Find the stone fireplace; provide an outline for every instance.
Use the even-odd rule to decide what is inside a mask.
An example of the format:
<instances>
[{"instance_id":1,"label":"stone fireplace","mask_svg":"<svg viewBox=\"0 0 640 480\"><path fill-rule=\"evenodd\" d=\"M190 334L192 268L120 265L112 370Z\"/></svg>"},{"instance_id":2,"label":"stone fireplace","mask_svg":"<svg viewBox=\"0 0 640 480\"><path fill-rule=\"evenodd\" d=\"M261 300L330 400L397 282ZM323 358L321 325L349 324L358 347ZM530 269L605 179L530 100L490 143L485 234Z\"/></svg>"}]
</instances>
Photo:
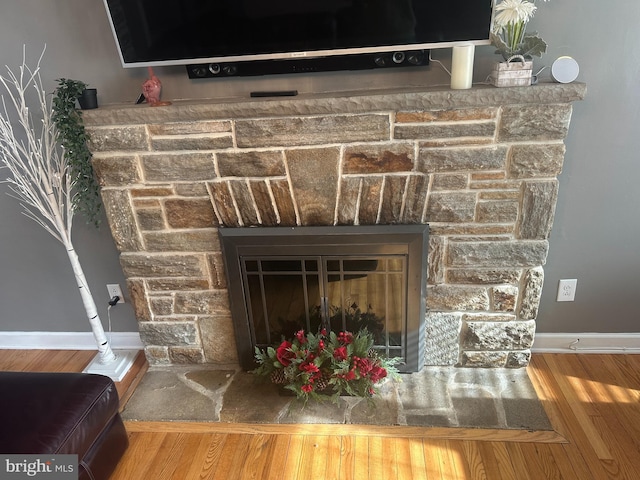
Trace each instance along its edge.
<instances>
[{"instance_id":1,"label":"stone fireplace","mask_svg":"<svg viewBox=\"0 0 640 480\"><path fill-rule=\"evenodd\" d=\"M424 364L472 367L524 367L529 361L558 189L572 102L583 99L587 87L577 84L544 84L522 88L477 87L470 90L420 89L316 95L271 99L235 99L175 102L167 107L116 105L83 112L109 223L117 248L150 364L208 363L238 364L228 290L237 287L226 280L218 228L429 224L427 299L424 328Z\"/></svg>"}]
</instances>

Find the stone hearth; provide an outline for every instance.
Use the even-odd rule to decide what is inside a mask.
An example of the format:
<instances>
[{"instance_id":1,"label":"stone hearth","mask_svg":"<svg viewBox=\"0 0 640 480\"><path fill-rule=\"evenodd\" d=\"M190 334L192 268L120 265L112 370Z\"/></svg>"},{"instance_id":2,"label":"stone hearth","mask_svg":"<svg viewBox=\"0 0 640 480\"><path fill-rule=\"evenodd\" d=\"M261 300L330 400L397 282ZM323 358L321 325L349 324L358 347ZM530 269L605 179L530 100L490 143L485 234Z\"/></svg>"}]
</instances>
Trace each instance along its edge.
<instances>
[{"instance_id":1,"label":"stone hearth","mask_svg":"<svg viewBox=\"0 0 640 480\"><path fill-rule=\"evenodd\" d=\"M115 105L84 112L109 224L116 244L150 364L191 363L237 364L233 326L230 314L224 269L217 232L219 227L318 225L430 224L428 288L425 334L426 365L520 367L528 365L543 281L545 264L565 149L563 142L569 127L573 102L584 98L586 86L576 83L514 88L477 87L467 91L398 89L393 91L298 96L293 98L180 101L166 107Z\"/></svg>"}]
</instances>

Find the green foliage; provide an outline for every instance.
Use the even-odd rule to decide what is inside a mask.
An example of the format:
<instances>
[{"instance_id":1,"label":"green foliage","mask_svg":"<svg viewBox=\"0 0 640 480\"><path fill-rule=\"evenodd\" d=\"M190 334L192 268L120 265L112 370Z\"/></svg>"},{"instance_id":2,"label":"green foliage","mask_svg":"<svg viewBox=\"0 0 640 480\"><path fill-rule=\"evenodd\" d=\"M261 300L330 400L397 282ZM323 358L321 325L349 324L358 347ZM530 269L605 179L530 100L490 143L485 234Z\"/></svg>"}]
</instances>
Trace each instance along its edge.
<instances>
[{"instance_id":1,"label":"green foliage","mask_svg":"<svg viewBox=\"0 0 640 480\"><path fill-rule=\"evenodd\" d=\"M529 59L533 56L541 57L546 52L547 46L546 42L540 37L538 33L534 32L534 33L525 35L515 49L512 49L503 41L501 37L493 33L491 35L491 42L496 48L496 53L501 54L506 61L515 55L522 55L525 59Z\"/></svg>"},{"instance_id":2,"label":"green foliage","mask_svg":"<svg viewBox=\"0 0 640 480\"><path fill-rule=\"evenodd\" d=\"M89 137L85 130L80 110L76 109L76 101L86 87L84 82L62 78L57 80L58 86L54 93L52 107L53 113L52 117L57 129L59 140L64 150L64 154L70 169L74 193L72 204L74 211L82 213L88 221L98 227L100 222L99 218L101 207L101 202L99 192L99 185L95 177L91 161L92 156L87 144Z\"/></svg>"}]
</instances>

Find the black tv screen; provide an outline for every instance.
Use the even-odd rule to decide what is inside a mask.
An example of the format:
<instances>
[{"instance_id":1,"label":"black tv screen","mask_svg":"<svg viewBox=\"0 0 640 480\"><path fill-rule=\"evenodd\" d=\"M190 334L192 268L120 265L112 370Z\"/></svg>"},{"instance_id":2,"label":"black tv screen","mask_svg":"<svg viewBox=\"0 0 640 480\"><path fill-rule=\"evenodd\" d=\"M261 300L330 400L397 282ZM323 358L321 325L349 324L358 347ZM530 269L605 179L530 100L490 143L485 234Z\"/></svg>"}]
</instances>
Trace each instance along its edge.
<instances>
[{"instance_id":1,"label":"black tv screen","mask_svg":"<svg viewBox=\"0 0 640 480\"><path fill-rule=\"evenodd\" d=\"M417 50L451 46L457 42L471 41L477 44L488 44L494 0L195 0L104 0L124 67L133 67L198 63L302 58L369 53Z\"/></svg>"}]
</instances>

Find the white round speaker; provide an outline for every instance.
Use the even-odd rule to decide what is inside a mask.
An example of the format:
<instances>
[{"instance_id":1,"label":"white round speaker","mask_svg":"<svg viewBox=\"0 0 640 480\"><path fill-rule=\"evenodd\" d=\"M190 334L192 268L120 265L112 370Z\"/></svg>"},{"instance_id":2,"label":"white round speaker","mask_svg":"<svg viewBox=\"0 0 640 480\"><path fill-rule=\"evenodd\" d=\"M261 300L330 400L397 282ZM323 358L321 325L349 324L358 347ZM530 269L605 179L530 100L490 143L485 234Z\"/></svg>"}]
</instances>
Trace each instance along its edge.
<instances>
[{"instance_id":1,"label":"white round speaker","mask_svg":"<svg viewBox=\"0 0 640 480\"><path fill-rule=\"evenodd\" d=\"M579 65L574 58L567 56L561 56L554 61L551 67L551 76L554 81L561 83L569 83L575 80L579 73Z\"/></svg>"}]
</instances>

